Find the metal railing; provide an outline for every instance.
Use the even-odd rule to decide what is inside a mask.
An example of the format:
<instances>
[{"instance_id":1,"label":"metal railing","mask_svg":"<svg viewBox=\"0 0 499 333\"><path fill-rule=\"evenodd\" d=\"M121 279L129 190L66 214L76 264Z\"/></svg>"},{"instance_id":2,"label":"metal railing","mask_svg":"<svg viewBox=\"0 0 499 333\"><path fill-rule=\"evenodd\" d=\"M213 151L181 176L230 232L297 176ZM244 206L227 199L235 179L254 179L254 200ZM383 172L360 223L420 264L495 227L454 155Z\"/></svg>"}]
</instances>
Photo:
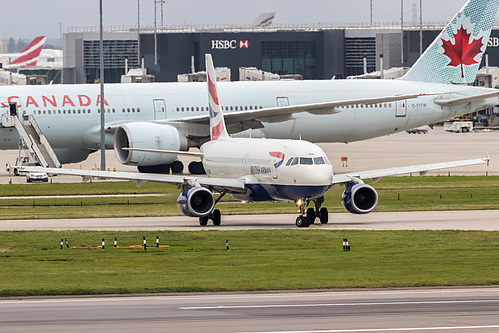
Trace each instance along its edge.
<instances>
[{"instance_id":1,"label":"metal railing","mask_svg":"<svg viewBox=\"0 0 499 333\"><path fill-rule=\"evenodd\" d=\"M180 25L160 26L156 28L158 33L185 33L217 31L222 32L241 32L245 31L258 32L269 32L285 30L310 31L351 29L352 30L366 30L370 29L385 30L401 30L400 22L376 22L372 24L365 22L354 22L352 23L346 22L344 23L324 23L302 24L287 24L273 25L269 27L256 27L249 25L223 25L219 24L193 25ZM123 33L137 33L137 25L122 25L120 26L110 26L104 27L104 32ZM99 26L72 26L67 29L67 33L99 33ZM442 30L448 22L427 22L423 24L423 30ZM409 22L403 26L404 30L420 30L420 25ZM154 26L141 26L139 30L143 33L154 33ZM499 29L499 22L495 22L493 29Z\"/></svg>"}]
</instances>

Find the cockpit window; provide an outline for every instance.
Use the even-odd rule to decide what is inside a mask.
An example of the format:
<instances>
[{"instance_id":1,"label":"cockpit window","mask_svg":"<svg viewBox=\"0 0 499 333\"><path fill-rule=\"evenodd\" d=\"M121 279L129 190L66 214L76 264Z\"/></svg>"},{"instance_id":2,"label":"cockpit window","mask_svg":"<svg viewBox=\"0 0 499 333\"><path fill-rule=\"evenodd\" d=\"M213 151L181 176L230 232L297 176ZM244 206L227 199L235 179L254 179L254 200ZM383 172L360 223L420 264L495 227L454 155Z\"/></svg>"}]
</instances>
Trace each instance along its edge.
<instances>
[{"instance_id":1,"label":"cockpit window","mask_svg":"<svg viewBox=\"0 0 499 333\"><path fill-rule=\"evenodd\" d=\"M294 157L293 161L292 161L291 165L297 165L299 161L299 158L298 157Z\"/></svg>"},{"instance_id":2,"label":"cockpit window","mask_svg":"<svg viewBox=\"0 0 499 333\"><path fill-rule=\"evenodd\" d=\"M303 165L313 165L313 159L309 157L300 157L300 164Z\"/></svg>"},{"instance_id":3,"label":"cockpit window","mask_svg":"<svg viewBox=\"0 0 499 333\"><path fill-rule=\"evenodd\" d=\"M325 164L324 158L322 157L315 157L314 160L314 164L319 165Z\"/></svg>"},{"instance_id":4,"label":"cockpit window","mask_svg":"<svg viewBox=\"0 0 499 333\"><path fill-rule=\"evenodd\" d=\"M295 157L290 157L292 158L289 158L288 162L287 160L286 166L289 166L290 165L294 158Z\"/></svg>"}]
</instances>

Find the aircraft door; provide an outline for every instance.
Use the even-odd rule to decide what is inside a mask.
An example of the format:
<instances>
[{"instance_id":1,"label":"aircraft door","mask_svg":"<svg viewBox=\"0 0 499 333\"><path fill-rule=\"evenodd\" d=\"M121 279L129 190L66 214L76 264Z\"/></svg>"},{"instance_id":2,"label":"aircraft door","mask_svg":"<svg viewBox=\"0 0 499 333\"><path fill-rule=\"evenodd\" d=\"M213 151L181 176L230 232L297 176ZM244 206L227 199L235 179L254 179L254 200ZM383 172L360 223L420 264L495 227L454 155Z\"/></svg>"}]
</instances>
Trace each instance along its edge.
<instances>
[{"instance_id":1,"label":"aircraft door","mask_svg":"<svg viewBox=\"0 0 499 333\"><path fill-rule=\"evenodd\" d=\"M277 107L280 107L289 106L289 101L288 97L277 97L276 100L277 103Z\"/></svg>"},{"instance_id":2,"label":"aircraft door","mask_svg":"<svg viewBox=\"0 0 499 333\"><path fill-rule=\"evenodd\" d=\"M407 115L407 101L405 100L401 100L403 101L399 101L394 105L396 106L395 115L397 117L406 117Z\"/></svg>"},{"instance_id":3,"label":"aircraft door","mask_svg":"<svg viewBox=\"0 0 499 333\"><path fill-rule=\"evenodd\" d=\"M154 115L154 119L157 120L166 119L166 104L164 100L162 99L154 99L153 101Z\"/></svg>"}]
</instances>

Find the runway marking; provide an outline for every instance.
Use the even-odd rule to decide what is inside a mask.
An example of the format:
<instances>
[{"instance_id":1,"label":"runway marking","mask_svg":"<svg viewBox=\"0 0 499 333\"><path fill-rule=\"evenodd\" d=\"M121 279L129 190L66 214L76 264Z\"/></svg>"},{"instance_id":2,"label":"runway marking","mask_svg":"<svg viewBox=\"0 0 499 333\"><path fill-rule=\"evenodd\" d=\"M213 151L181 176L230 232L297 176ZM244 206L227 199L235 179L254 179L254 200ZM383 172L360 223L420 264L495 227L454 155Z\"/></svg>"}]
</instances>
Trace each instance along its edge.
<instances>
[{"instance_id":1,"label":"runway marking","mask_svg":"<svg viewBox=\"0 0 499 333\"><path fill-rule=\"evenodd\" d=\"M254 332L245 332L248 333L342 333L365 332L397 332L420 331L424 331L431 330L435 331L442 330L459 330L480 329L484 329L499 328L499 325L489 325L485 326L465 326L443 327L431 327L409 328L394 328L372 329L357 329L335 330L318 330L296 331L276 331Z\"/></svg>"},{"instance_id":2,"label":"runway marking","mask_svg":"<svg viewBox=\"0 0 499 333\"><path fill-rule=\"evenodd\" d=\"M209 306L178 307L182 310L201 310L224 309L230 309L273 308L286 308L309 307L326 307L349 306L365 306L388 305L410 305L433 304L465 304L488 303L499 303L499 300L466 300L464 301L418 301L412 302L408 301L392 302L373 302L351 303L333 303L311 304L285 304L263 305L231 305Z\"/></svg>"}]
</instances>

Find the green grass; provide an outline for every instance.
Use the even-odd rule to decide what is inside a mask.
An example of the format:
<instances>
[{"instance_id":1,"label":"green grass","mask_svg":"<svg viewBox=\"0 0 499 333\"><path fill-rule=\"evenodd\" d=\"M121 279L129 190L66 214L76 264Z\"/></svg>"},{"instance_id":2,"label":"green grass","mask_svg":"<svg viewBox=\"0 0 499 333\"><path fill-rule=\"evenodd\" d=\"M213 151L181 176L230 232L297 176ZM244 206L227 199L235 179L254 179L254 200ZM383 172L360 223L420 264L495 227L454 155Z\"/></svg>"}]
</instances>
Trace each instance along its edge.
<instances>
[{"instance_id":1,"label":"green grass","mask_svg":"<svg viewBox=\"0 0 499 333\"><path fill-rule=\"evenodd\" d=\"M0 200L0 219L78 218L92 217L96 218L134 216L164 216L181 215L175 203L179 192L175 186L149 183L139 188L132 182L95 182L91 183L8 185L0 185L0 196L8 198ZM442 210L474 210L499 209L499 177L442 177L401 177L385 178L373 185L379 193L379 203L377 211L419 211ZM237 203L227 196L218 207L225 214L260 214L295 213L296 209L293 203L253 203L243 204ZM326 195L325 206L332 212L344 212L340 200L343 187L336 186ZM76 195L98 195L105 195L99 199L94 197L46 199L8 199L9 196ZM119 198L107 196L113 194L159 194L163 196L135 197L131 198L125 197Z\"/></svg>"},{"instance_id":2,"label":"green grass","mask_svg":"<svg viewBox=\"0 0 499 333\"><path fill-rule=\"evenodd\" d=\"M262 290L291 290L320 288L364 288L477 285L495 285L499 283L499 233L479 231L372 231L306 230L295 230L156 232L24 231L12 232L0 232L2 243L0 247L0 296L121 293ZM120 246L140 244L144 235L152 246L157 234L163 244L169 244L170 248L149 249L145 251L112 250L112 242L117 235ZM68 237L71 245L100 245L102 236L107 239L106 250L59 250L60 237ZM352 249L350 252L342 252L342 237L348 237ZM225 238L230 240L230 253L225 250Z\"/></svg>"}]
</instances>

